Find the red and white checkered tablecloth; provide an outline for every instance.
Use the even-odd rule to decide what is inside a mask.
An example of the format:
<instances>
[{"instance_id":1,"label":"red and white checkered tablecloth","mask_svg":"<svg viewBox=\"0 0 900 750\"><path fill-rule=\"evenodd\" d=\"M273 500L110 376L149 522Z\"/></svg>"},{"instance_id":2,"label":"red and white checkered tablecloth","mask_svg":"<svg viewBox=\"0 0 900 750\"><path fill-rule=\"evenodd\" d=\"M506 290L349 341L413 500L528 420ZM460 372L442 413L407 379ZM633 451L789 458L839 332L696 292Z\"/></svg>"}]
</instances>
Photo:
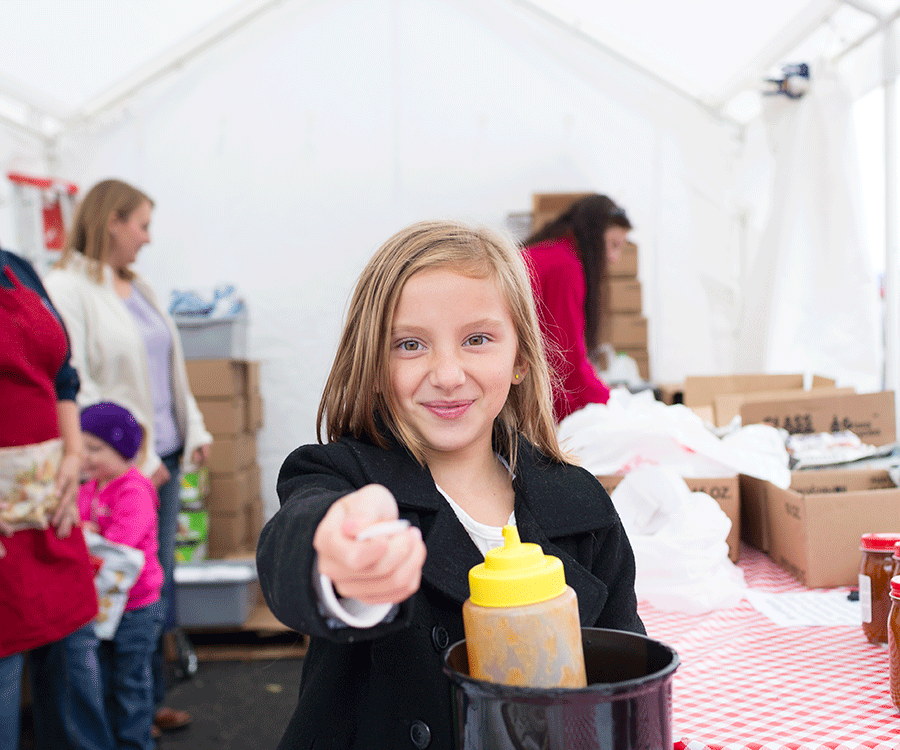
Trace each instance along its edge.
<instances>
[{"instance_id":1,"label":"red and white checkered tablecloth","mask_svg":"<svg viewBox=\"0 0 900 750\"><path fill-rule=\"evenodd\" d=\"M682 660L673 681L673 715L675 750L897 750L900 746L900 714L890 702L888 648L869 644L859 626L782 628L758 612L745 599L736 607L699 616L662 612L643 602L638 606L649 636L673 646ZM739 561L749 587L776 592L806 590L797 580L756 549L742 545Z\"/></svg>"}]
</instances>

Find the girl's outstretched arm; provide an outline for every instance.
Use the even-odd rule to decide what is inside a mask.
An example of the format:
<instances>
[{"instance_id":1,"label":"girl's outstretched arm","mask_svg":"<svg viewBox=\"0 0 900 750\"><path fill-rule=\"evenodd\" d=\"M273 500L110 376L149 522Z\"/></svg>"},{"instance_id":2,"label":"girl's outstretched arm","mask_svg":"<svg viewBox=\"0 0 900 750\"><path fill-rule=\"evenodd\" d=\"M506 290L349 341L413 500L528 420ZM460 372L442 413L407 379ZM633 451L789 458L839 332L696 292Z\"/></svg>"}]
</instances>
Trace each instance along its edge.
<instances>
[{"instance_id":1,"label":"girl's outstretched arm","mask_svg":"<svg viewBox=\"0 0 900 750\"><path fill-rule=\"evenodd\" d=\"M358 540L357 535L373 524L396 519L398 515L396 501L388 489L380 485L370 484L342 497L331 506L316 529L313 544L317 554L318 570L330 579L336 590L343 597L356 599L368 604L399 603L408 598L418 590L425 557L425 546L418 528L413 526L390 535Z\"/></svg>"}]
</instances>

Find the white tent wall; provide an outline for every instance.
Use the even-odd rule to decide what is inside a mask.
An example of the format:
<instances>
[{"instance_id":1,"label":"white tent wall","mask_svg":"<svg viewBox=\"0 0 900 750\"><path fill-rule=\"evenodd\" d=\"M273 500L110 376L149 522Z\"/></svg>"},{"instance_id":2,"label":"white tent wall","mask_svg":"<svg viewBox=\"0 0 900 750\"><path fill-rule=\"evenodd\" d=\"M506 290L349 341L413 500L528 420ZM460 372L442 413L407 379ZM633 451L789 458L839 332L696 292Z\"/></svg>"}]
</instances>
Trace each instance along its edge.
<instances>
[{"instance_id":1,"label":"white tent wall","mask_svg":"<svg viewBox=\"0 0 900 750\"><path fill-rule=\"evenodd\" d=\"M688 372L727 372L732 368L739 226L725 201L739 149L734 128L582 40L512 5L454 0L334 0L313 2L287 1L166 78L137 93L120 108L61 136L54 157L57 175L86 187L105 176L118 176L141 187L156 200L151 243L142 253L137 266L164 299L172 288L208 287L223 280L237 284L251 310L250 357L261 360L266 422L257 442L268 513L275 509L274 483L282 459L298 444L315 440L315 413L354 278L376 247L403 225L422 218L454 217L502 228L510 211L529 210L532 192L582 190L605 191L626 207L636 228L654 378L675 381Z\"/></svg>"}]
</instances>

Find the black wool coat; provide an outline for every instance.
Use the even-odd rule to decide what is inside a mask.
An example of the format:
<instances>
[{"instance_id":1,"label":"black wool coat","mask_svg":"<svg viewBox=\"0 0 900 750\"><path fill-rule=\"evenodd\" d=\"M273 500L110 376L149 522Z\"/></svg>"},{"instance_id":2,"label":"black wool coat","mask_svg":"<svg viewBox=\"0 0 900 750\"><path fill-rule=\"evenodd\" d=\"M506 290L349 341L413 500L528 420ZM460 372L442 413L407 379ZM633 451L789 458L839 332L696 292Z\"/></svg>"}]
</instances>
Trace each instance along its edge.
<instances>
[{"instance_id":1,"label":"black wool coat","mask_svg":"<svg viewBox=\"0 0 900 750\"><path fill-rule=\"evenodd\" d=\"M412 749L449 750L453 745L449 678L442 671L442 654L446 646L464 638L461 606L468 596L468 570L485 560L444 498L439 493L427 467L421 467L403 447L386 450L360 440L344 438L332 444L302 446L287 456L277 482L281 508L263 529L256 552L260 583L268 606L283 624L312 637L302 670L298 705L279 746L283 750ZM577 593L582 626L645 632L638 614L634 586L635 567L632 549L608 494L592 474L581 468L553 462L529 444L521 441L514 481L516 521L521 541L538 543L545 553L562 559L566 581ZM341 497L369 483L383 484L396 496L400 515L420 527L427 550L419 592L402 604L395 620L366 629L331 628L319 611L312 583L314 559L313 532L331 504Z\"/></svg>"}]
</instances>

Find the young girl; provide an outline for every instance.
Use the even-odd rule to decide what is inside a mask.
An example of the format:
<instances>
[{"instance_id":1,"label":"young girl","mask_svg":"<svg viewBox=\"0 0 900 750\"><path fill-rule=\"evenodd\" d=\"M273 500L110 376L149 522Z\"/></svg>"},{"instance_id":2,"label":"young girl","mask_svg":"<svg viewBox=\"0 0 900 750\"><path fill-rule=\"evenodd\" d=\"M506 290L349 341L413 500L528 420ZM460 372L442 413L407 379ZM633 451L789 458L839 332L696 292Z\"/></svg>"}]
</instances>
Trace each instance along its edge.
<instances>
[{"instance_id":1,"label":"young girl","mask_svg":"<svg viewBox=\"0 0 900 750\"><path fill-rule=\"evenodd\" d=\"M549 378L526 267L514 245L494 233L451 222L423 222L401 231L379 249L358 280L340 344L319 408L318 426L326 425L328 444L303 446L286 458L277 483L282 507L263 529L256 555L262 589L273 612L288 626L312 636L302 675L299 703L280 748L450 748L453 742L449 679L442 672L441 656L448 645L464 637L461 608L469 594L468 569L483 561L486 550L503 544L501 526L514 523L523 539L562 559L567 583L577 591L582 625L645 632L635 607L633 553L608 494L590 473L574 466L557 444ZM369 538L362 532L373 524L398 518L409 520L409 529Z\"/></svg>"},{"instance_id":2,"label":"young girl","mask_svg":"<svg viewBox=\"0 0 900 750\"><path fill-rule=\"evenodd\" d=\"M80 514L86 527L112 541L140 549L145 555L144 567L130 590L124 613L112 640L101 642L99 655L101 676L109 721L116 747L149 750L156 746L152 734L154 703L151 658L161 630L164 613L160 596L163 580L163 572L157 555L157 494L153 485L132 463L142 443L144 432L129 411L118 404L105 402L86 407L81 414L85 458L84 463L89 480L81 486L78 498Z\"/></svg>"}]
</instances>

